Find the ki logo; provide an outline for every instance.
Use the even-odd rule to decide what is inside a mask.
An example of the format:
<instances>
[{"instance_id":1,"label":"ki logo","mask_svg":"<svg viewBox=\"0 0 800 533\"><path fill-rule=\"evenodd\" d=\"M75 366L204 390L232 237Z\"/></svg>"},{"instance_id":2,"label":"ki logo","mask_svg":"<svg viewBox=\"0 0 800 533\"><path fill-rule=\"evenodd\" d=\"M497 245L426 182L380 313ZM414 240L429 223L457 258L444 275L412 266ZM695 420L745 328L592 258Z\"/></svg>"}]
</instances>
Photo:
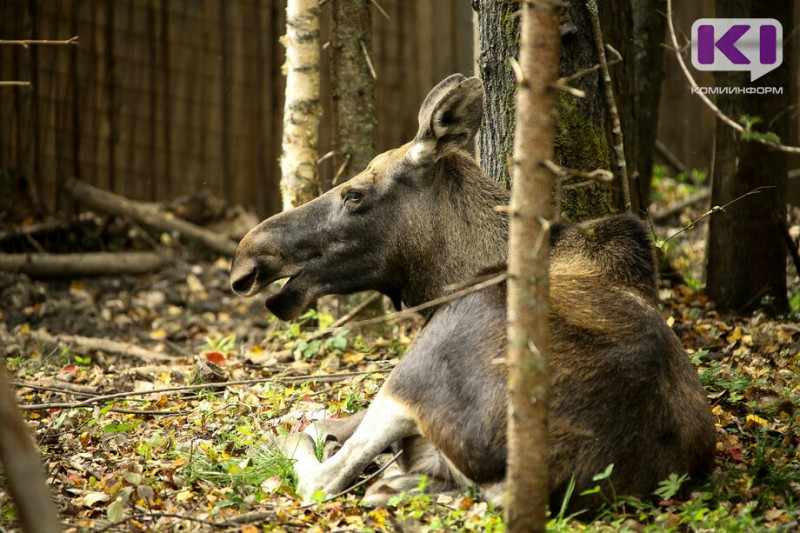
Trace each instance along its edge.
<instances>
[{"instance_id":1,"label":"ki logo","mask_svg":"<svg viewBox=\"0 0 800 533\"><path fill-rule=\"evenodd\" d=\"M694 21L691 32L691 57L693 66L698 70L711 71L749 71L751 83L781 65L783 60L783 27L777 20L768 18L704 18Z\"/></svg>"}]
</instances>

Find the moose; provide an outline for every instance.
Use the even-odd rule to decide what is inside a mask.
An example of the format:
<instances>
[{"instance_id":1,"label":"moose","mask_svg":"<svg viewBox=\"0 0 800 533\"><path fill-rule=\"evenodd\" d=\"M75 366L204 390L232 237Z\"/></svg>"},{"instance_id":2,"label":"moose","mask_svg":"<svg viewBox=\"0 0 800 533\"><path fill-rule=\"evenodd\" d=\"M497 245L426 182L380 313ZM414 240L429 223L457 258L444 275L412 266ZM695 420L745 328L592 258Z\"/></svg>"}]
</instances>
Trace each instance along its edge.
<instances>
[{"instance_id":1,"label":"moose","mask_svg":"<svg viewBox=\"0 0 800 533\"><path fill-rule=\"evenodd\" d=\"M592 478L613 463L612 475L604 482L616 493L646 497L671 473L701 478L712 469L715 450L715 422L696 371L659 311L654 253L642 222L630 215L617 215L575 224L553 224L550 270L551 391L548 434L550 445L549 478L551 508L558 510L572 482L576 496L598 484ZM280 290L266 299L266 307L281 319L292 320L319 296L378 289L397 306L416 306L441 296L457 284L491 272L507 259L508 214L496 206L508 204L508 193L492 181L464 149L481 126L484 95L481 80L454 74L441 82L426 96L418 115L419 129L413 141L377 156L363 172L304 205L268 218L248 233L239 244L231 268L231 288L240 295L255 295L277 280L287 280ZM319 491L329 496L343 491L384 449L399 447L401 474L382 479L368 489L361 503L380 506L394 494L418 486L421 476L427 476L427 491L439 492L476 487L487 501L502 503L506 462L507 369L503 362L507 347L506 286L498 282L424 311L427 322L367 409L348 418L317 422L287 447L294 457L300 495L307 500ZM603 493L571 497L569 510L592 509L602 504ZM321 462L317 459L315 438L342 445Z\"/></svg>"}]
</instances>

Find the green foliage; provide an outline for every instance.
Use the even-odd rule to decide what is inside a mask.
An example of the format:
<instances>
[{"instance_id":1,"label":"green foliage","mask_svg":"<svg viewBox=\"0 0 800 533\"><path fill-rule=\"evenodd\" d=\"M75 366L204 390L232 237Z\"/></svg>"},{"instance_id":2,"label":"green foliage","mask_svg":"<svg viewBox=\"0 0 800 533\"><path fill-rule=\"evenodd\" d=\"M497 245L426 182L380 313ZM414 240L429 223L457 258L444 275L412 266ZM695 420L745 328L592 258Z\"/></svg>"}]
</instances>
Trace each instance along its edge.
<instances>
[{"instance_id":1,"label":"green foliage","mask_svg":"<svg viewBox=\"0 0 800 533\"><path fill-rule=\"evenodd\" d=\"M486 508L480 515L471 510L475 503L474 495L466 495L462 499L442 498L433 498L425 492L428 480L422 475L419 485L408 493L402 493L390 499L389 506L393 508L393 514L400 519L411 519L421 523L421 527L415 530L426 532L453 531L501 532L505 530L501 512L489 505L480 504Z\"/></svg>"},{"instance_id":2,"label":"green foliage","mask_svg":"<svg viewBox=\"0 0 800 533\"><path fill-rule=\"evenodd\" d=\"M680 476L672 472L667 479L661 481L658 487L654 492L654 494L663 500L669 500L679 493L682 486L688 479L688 475L684 474Z\"/></svg>"},{"instance_id":3,"label":"green foliage","mask_svg":"<svg viewBox=\"0 0 800 533\"><path fill-rule=\"evenodd\" d=\"M210 351L217 351L223 353L230 353L234 351L236 343L236 335L232 334L232 335L209 338L211 337L205 337L205 348L203 351L209 352Z\"/></svg>"},{"instance_id":4,"label":"green foliage","mask_svg":"<svg viewBox=\"0 0 800 533\"><path fill-rule=\"evenodd\" d=\"M760 141L768 144L779 145L781 144L780 136L772 132L760 132L753 130L753 126L757 125L763 122L763 118L755 116L743 115L740 118L739 123L744 127L744 131L741 132L741 139L747 141Z\"/></svg>"}]
</instances>

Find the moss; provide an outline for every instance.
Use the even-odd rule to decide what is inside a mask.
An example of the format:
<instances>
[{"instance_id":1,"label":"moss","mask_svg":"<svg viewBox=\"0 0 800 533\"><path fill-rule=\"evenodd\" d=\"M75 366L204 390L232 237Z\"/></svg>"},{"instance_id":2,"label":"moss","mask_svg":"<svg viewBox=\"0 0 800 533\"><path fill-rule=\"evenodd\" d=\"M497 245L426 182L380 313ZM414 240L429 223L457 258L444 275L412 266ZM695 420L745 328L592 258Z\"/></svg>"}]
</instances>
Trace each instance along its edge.
<instances>
[{"instance_id":1,"label":"moss","mask_svg":"<svg viewBox=\"0 0 800 533\"><path fill-rule=\"evenodd\" d=\"M555 151L556 161L562 166L580 170L589 171L600 168L610 169L610 150L605 129L602 125L598 125L582 113L576 97L563 92L558 92L558 127L555 142ZM598 217L616 211L612 186L608 184L593 183L587 186L562 191L561 200L561 216L566 221L579 221ZM570 183L575 183L580 180L574 180Z\"/></svg>"}]
</instances>

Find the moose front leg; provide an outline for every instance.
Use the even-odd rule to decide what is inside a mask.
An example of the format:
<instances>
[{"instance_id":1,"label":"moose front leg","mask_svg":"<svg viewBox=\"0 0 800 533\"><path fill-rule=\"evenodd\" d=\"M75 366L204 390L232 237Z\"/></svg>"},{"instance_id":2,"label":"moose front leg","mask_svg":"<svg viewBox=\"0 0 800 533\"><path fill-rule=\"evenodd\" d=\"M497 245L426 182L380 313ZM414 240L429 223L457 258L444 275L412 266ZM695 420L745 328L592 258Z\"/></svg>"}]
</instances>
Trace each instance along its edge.
<instances>
[{"instance_id":1,"label":"moose front leg","mask_svg":"<svg viewBox=\"0 0 800 533\"><path fill-rule=\"evenodd\" d=\"M308 444L312 440L306 437L303 454L296 456L296 471L298 479L298 491L305 501L310 501L318 491L327 496L337 494L346 489L349 485L370 463L374 458L395 442L405 437L418 433L416 423L407 407L402 404L382 389L378 394L353 435L348 439L337 453L323 463L309 461Z\"/></svg>"}]
</instances>

